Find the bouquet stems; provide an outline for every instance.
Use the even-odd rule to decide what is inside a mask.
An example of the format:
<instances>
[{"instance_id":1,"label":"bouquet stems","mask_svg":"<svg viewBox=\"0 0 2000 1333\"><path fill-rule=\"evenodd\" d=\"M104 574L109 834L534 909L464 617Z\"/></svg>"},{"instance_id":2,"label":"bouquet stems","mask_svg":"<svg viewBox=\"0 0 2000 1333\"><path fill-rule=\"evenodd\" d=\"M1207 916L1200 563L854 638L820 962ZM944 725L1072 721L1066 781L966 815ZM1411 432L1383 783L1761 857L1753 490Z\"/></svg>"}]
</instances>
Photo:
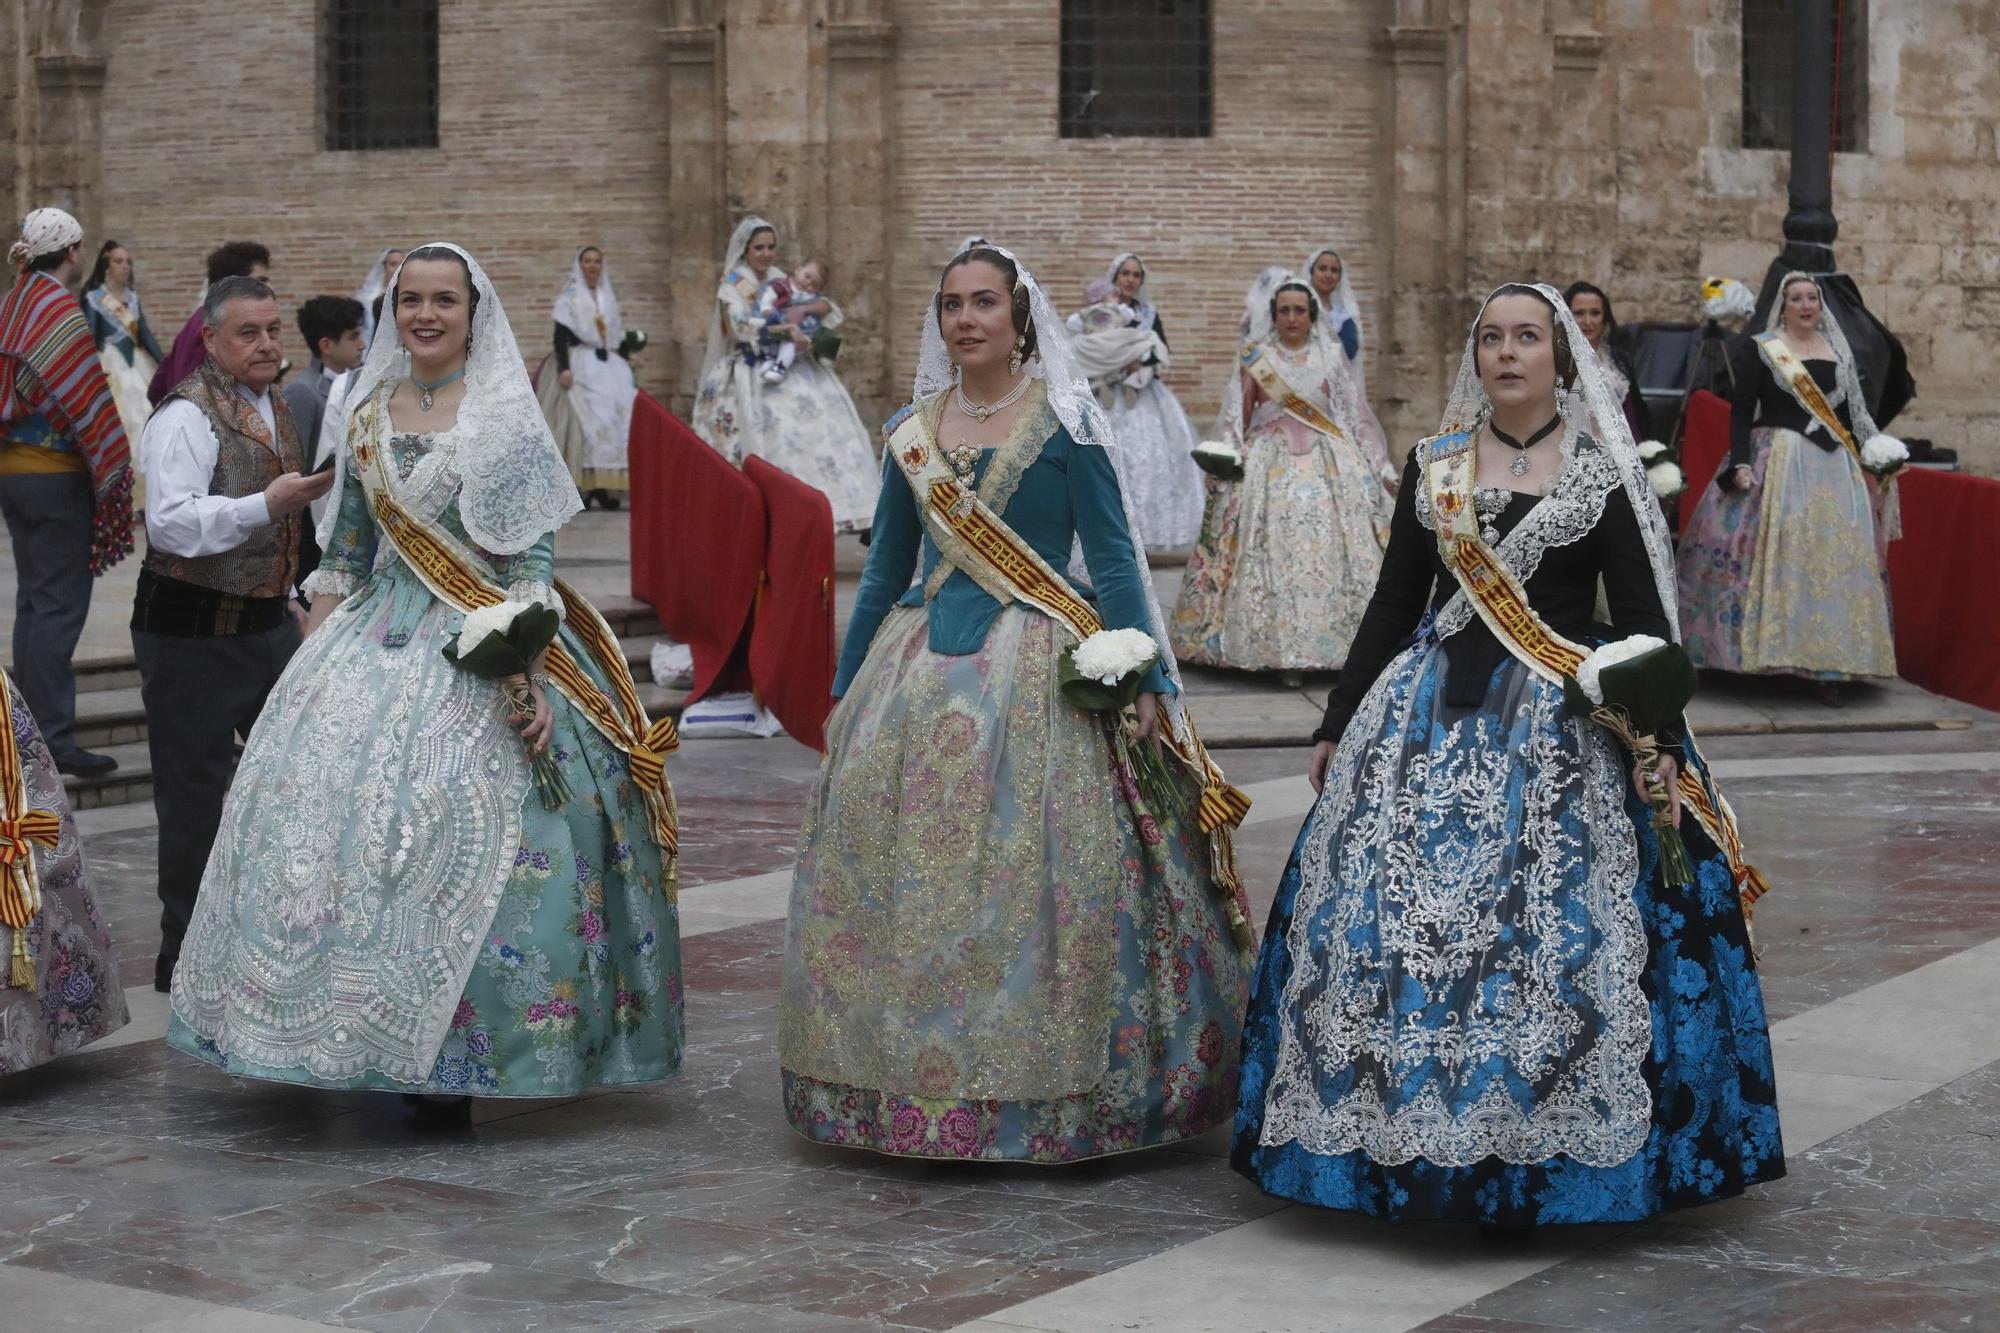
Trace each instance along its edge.
<instances>
[{"instance_id":1,"label":"bouquet stems","mask_svg":"<svg viewBox=\"0 0 2000 1333\"><path fill-rule=\"evenodd\" d=\"M1660 754L1654 735L1631 735L1629 729L1625 738L1646 778L1647 796L1660 853L1660 882L1667 887L1689 887L1695 882L1693 869L1684 844L1677 830L1671 793L1656 770Z\"/></svg>"},{"instance_id":2,"label":"bouquet stems","mask_svg":"<svg viewBox=\"0 0 2000 1333\"><path fill-rule=\"evenodd\" d=\"M550 753L545 749L538 753L530 747L530 764L537 791L544 808L551 811L561 810L571 798L572 792ZM533 717L536 710L535 700L524 677L514 676L502 681L503 700L510 717Z\"/></svg>"},{"instance_id":3,"label":"bouquet stems","mask_svg":"<svg viewBox=\"0 0 2000 1333\"><path fill-rule=\"evenodd\" d=\"M1131 762L1136 783L1147 806L1156 816L1177 816L1183 812L1184 803L1181 791L1158 744L1146 742L1138 737L1136 708L1126 707L1120 714L1128 743L1125 747Z\"/></svg>"}]
</instances>

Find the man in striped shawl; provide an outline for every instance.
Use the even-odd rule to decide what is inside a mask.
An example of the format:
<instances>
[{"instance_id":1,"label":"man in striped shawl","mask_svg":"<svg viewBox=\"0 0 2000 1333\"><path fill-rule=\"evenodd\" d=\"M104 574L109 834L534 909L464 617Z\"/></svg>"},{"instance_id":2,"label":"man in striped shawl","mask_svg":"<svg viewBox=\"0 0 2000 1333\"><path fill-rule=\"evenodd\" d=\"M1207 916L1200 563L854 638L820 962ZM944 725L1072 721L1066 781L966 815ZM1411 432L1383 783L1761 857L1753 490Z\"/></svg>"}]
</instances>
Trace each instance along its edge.
<instances>
[{"instance_id":1,"label":"man in striped shawl","mask_svg":"<svg viewBox=\"0 0 2000 1333\"><path fill-rule=\"evenodd\" d=\"M17 584L12 650L17 683L61 772L99 776L117 767L113 758L83 750L74 737L75 687L71 659L88 614L93 579L133 550L132 482L128 442L81 307L66 285L76 280L83 236L78 221L62 210L44 207L28 214L9 256L22 275L0 301L0 505L13 546Z\"/></svg>"}]
</instances>

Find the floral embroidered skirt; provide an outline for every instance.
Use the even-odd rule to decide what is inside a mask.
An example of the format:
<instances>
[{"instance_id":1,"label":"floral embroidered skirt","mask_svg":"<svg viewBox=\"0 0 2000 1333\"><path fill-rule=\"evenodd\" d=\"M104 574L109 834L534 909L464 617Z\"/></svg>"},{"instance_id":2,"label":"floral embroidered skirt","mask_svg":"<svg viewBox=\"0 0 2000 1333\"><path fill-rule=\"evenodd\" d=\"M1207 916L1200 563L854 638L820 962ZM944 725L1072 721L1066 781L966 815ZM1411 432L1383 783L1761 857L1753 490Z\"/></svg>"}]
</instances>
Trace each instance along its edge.
<instances>
[{"instance_id":1,"label":"floral embroidered skirt","mask_svg":"<svg viewBox=\"0 0 2000 1333\"><path fill-rule=\"evenodd\" d=\"M1330 441L1281 415L1253 427L1244 440L1245 475L1234 482L1210 481L1202 530L1185 572L1169 631L1180 662L1248 670L1328 670L1342 665L1378 578L1390 505L1382 486L1358 448L1349 441Z\"/></svg>"},{"instance_id":2,"label":"floral embroidered skirt","mask_svg":"<svg viewBox=\"0 0 2000 1333\"><path fill-rule=\"evenodd\" d=\"M1680 822L1697 883L1669 890L1656 884L1657 844L1619 752L1562 714L1560 692L1511 660L1498 667L1484 705L1457 719L1442 699L1443 655L1434 638L1407 651L1386 668L1341 744L1321 798L1305 824L1275 901L1251 991L1232 1159L1236 1169L1278 1197L1397 1221L1467 1221L1502 1227L1631 1220L1736 1194L1784 1174L1767 1021L1744 920L1725 859L1689 817Z\"/></svg>"},{"instance_id":3,"label":"floral embroidered skirt","mask_svg":"<svg viewBox=\"0 0 2000 1333\"><path fill-rule=\"evenodd\" d=\"M441 655L462 619L433 599L410 626L398 606L424 605L429 593L396 561L364 584L293 657L244 748L177 974L169 1045L242 1076L323 1087L523 1097L571 1096L594 1085L659 1081L679 1071L684 1041L678 918L627 762L563 697L552 693L555 727L551 750L573 795L561 810L547 810L528 778L523 746L501 710L496 684L469 676ZM562 642L583 663L588 654L566 628Z\"/></svg>"},{"instance_id":4,"label":"floral embroidered skirt","mask_svg":"<svg viewBox=\"0 0 2000 1333\"><path fill-rule=\"evenodd\" d=\"M1226 1120L1233 1097L1245 978L1193 819L1193 792L1154 805L1142 794L1123 739L1061 698L1055 669L1064 640L1044 615L1018 606L1003 610L978 652L954 657L931 652L923 608L893 610L828 727L828 752L801 837L787 937L780 1050L786 1115L795 1129L816 1141L911 1157L1068 1162L1186 1139Z\"/></svg>"},{"instance_id":5,"label":"floral embroidered skirt","mask_svg":"<svg viewBox=\"0 0 2000 1333\"><path fill-rule=\"evenodd\" d=\"M1701 497L1680 542L1677 564L1685 647L1697 665L1735 672L1791 674L1821 679L1895 676L1896 670L1882 542L1878 541L1878 501L1874 487L1844 448L1828 450L1790 430L1760 428L1754 432L1753 483L1738 493L1710 486Z\"/></svg>"},{"instance_id":6,"label":"floral embroidered skirt","mask_svg":"<svg viewBox=\"0 0 2000 1333\"><path fill-rule=\"evenodd\" d=\"M0 926L0 1075L18 1073L80 1049L128 1024L129 1016L112 943L85 878L79 832L71 814L59 772L18 689L9 689L10 719L23 776L26 809L54 810L60 815L60 831L54 848L31 845L43 903L27 928L35 984L28 987L7 986L14 931Z\"/></svg>"}]
</instances>

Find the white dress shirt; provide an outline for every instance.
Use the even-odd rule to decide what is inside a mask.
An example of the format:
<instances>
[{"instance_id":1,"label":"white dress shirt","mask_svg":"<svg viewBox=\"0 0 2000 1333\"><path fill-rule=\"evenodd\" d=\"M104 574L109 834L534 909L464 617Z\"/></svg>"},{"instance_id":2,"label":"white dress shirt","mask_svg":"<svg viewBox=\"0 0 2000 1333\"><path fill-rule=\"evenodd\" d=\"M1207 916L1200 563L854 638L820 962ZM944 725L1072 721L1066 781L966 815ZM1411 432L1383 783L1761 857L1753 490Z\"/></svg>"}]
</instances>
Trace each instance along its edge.
<instances>
[{"instance_id":1,"label":"white dress shirt","mask_svg":"<svg viewBox=\"0 0 2000 1333\"><path fill-rule=\"evenodd\" d=\"M171 554L190 558L222 553L241 545L254 530L272 521L262 492L237 498L209 494L220 445L202 409L183 398L164 403L150 418L141 437L139 465L146 484L145 518L149 544ZM253 395L239 383L238 391L251 401L276 439L275 414L270 394Z\"/></svg>"}]
</instances>

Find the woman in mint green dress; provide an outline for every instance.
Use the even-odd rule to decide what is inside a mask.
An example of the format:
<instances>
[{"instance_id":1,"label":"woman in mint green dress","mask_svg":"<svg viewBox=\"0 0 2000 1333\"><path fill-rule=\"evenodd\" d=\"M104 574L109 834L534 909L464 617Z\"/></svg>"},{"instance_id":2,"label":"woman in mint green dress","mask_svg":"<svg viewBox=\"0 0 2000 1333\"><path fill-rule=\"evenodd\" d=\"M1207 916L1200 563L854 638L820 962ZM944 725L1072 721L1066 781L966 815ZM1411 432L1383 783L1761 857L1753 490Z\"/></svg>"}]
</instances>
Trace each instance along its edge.
<instances>
[{"instance_id":1,"label":"woman in mint green dress","mask_svg":"<svg viewBox=\"0 0 2000 1333\"><path fill-rule=\"evenodd\" d=\"M588 651L609 636L591 607L555 588L553 532L582 506L532 393L504 313L482 269L456 246L412 250L389 297L396 334L371 347L340 459L339 502L322 522L323 563L305 586L314 603L307 636L245 745L175 980L169 1044L239 1075L330 1088L395 1090L437 1098L572 1096L590 1086L666 1079L682 1062L683 1004L671 853L671 801L663 779L649 792L628 756L646 732L618 654ZM532 676L533 718L510 715L498 684L457 667L442 651L464 622L432 563L377 521L382 503L457 557L462 572L513 600L563 610L559 642L583 673L564 689L539 670ZM530 775L531 750L551 755L572 794L549 810ZM627 700L636 724L606 730L575 699Z\"/></svg>"}]
</instances>

